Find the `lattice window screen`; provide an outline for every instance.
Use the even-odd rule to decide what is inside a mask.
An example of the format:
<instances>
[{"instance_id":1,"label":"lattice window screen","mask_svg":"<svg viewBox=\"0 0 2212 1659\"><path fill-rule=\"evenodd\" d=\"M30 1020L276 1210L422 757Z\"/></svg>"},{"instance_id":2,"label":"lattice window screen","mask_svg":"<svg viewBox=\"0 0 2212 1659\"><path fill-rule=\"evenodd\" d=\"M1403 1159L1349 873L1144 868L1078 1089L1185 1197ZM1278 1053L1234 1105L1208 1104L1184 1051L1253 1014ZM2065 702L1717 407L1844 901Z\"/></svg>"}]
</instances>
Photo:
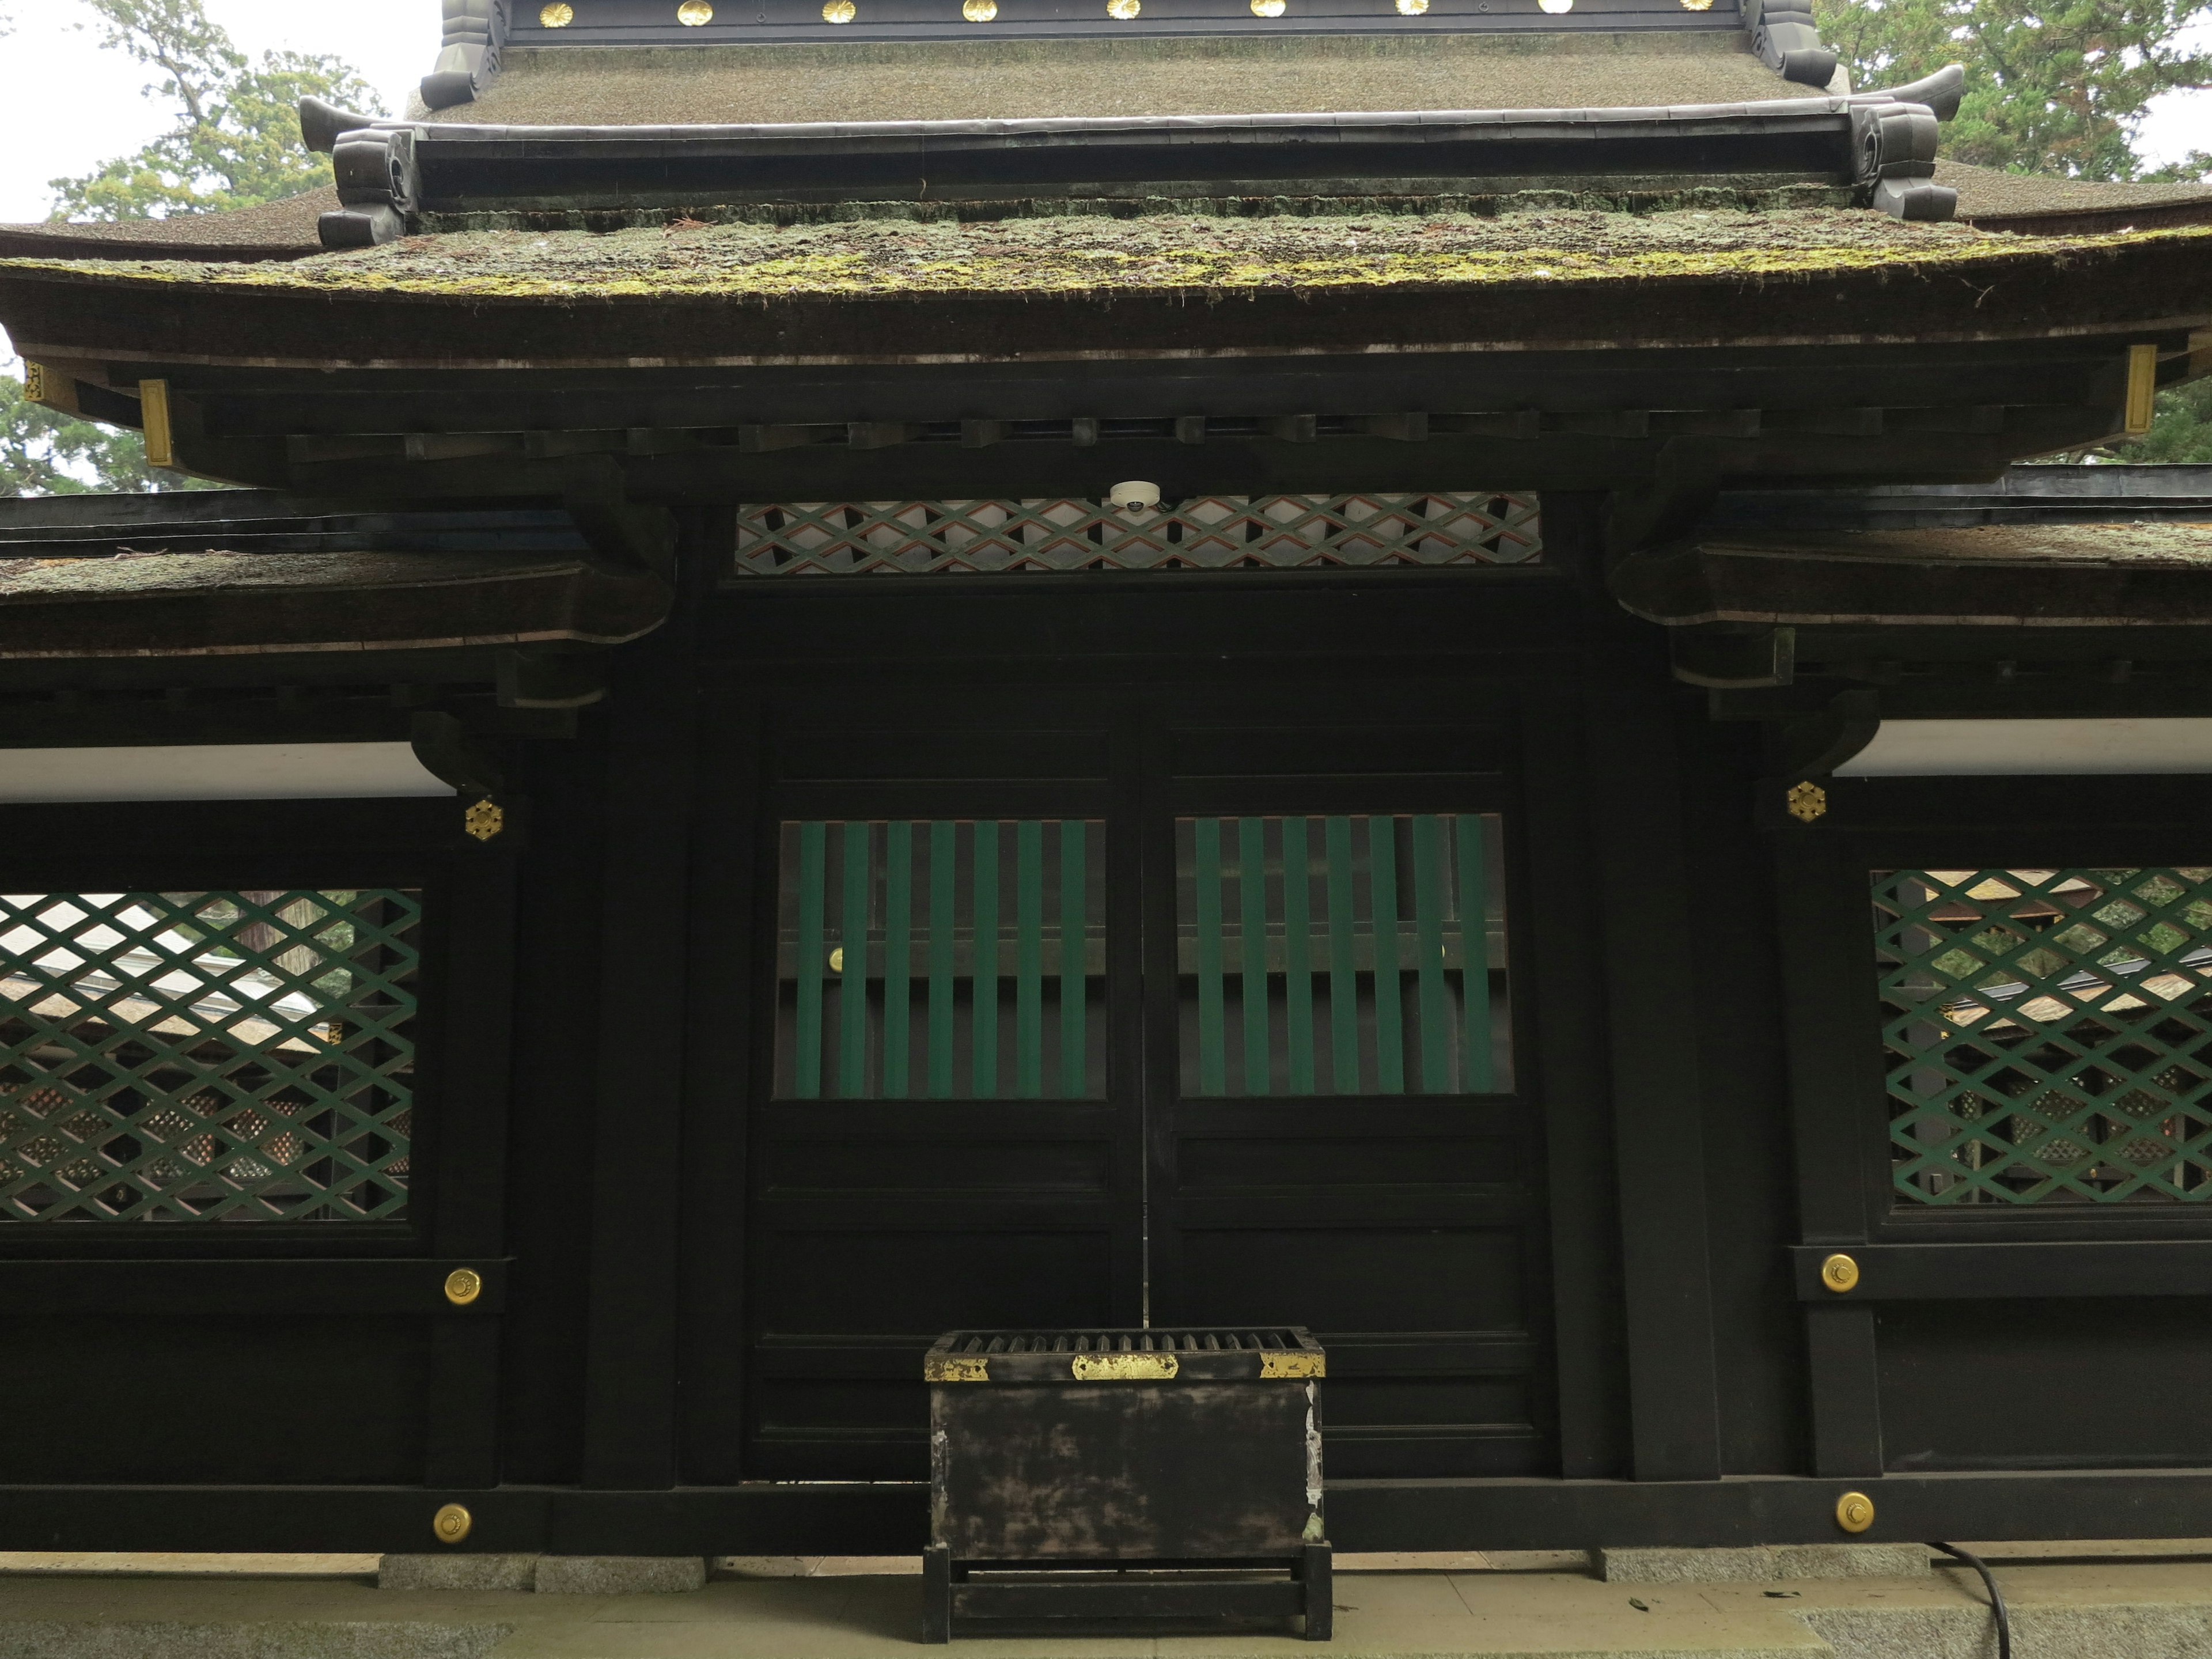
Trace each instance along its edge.
<instances>
[{"instance_id":1,"label":"lattice window screen","mask_svg":"<svg viewBox=\"0 0 2212 1659\"><path fill-rule=\"evenodd\" d=\"M1512 1074L1500 821L1494 814L1183 818L1177 821L1178 962L1182 1091L1195 1096L1480 1094L1510 1091Z\"/></svg>"},{"instance_id":2,"label":"lattice window screen","mask_svg":"<svg viewBox=\"0 0 2212 1659\"><path fill-rule=\"evenodd\" d=\"M786 823L781 841L777 1095L788 1098L1098 1098L1104 1094L1103 824L1095 820L970 820Z\"/></svg>"},{"instance_id":3,"label":"lattice window screen","mask_svg":"<svg viewBox=\"0 0 2212 1659\"><path fill-rule=\"evenodd\" d=\"M2212 867L2170 868L1875 871L1872 881L1888 1082L1893 1186L1905 1203L1942 1206L2197 1202L2212 1193Z\"/></svg>"},{"instance_id":4,"label":"lattice window screen","mask_svg":"<svg viewBox=\"0 0 2212 1659\"><path fill-rule=\"evenodd\" d=\"M422 904L412 890L0 895L0 1221L392 1221L407 1217Z\"/></svg>"},{"instance_id":5,"label":"lattice window screen","mask_svg":"<svg viewBox=\"0 0 2212 1659\"><path fill-rule=\"evenodd\" d=\"M1538 500L1532 495L1476 492L1418 495L1230 496L1195 498L1158 510L1125 512L1091 500L953 501L920 502L789 503L750 507L738 515L736 570L739 575L1038 572L1116 569L1221 569L1520 564L1541 560Z\"/></svg>"}]
</instances>

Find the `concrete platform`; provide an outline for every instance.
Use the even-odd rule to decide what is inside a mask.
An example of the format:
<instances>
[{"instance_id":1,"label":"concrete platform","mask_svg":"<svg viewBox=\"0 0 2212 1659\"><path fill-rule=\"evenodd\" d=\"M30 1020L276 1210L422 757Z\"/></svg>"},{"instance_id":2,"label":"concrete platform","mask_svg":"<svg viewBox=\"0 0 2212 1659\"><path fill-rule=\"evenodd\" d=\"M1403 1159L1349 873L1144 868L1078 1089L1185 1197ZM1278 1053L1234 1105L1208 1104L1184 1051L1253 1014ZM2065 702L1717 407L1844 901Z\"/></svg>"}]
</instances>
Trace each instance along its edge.
<instances>
[{"instance_id":1,"label":"concrete platform","mask_svg":"<svg viewBox=\"0 0 2212 1659\"><path fill-rule=\"evenodd\" d=\"M70 1574L54 1557L40 1571L0 1574L0 1659L889 1659L919 1658L920 1583L913 1575L780 1569L779 1576L719 1577L695 1592L623 1596L379 1589L368 1576ZM1651 1584L1606 1583L1586 1570L1501 1570L1462 1555L1449 1567L1369 1568L1340 1574L1336 1641L1325 1647L1271 1633L1073 1638L1001 1637L956 1643L947 1659L1984 1659L1996 1650L1978 1580L1954 1568L1906 1577ZM2018 1659L2201 1659L2212 1653L2212 1556L2178 1553L2148 1561L2074 1544L2045 1559L2017 1553L1999 1571L2014 1612Z\"/></svg>"}]
</instances>

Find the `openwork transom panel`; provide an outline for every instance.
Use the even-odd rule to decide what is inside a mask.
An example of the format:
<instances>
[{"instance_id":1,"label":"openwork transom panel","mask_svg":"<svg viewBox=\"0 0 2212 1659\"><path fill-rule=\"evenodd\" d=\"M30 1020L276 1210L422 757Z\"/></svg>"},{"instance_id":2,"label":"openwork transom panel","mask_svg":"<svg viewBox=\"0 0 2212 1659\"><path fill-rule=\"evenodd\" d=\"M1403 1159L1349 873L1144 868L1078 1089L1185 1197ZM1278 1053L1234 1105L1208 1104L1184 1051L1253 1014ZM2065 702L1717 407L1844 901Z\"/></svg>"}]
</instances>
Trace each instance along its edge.
<instances>
[{"instance_id":1,"label":"openwork transom panel","mask_svg":"<svg viewBox=\"0 0 2212 1659\"><path fill-rule=\"evenodd\" d=\"M414 890L345 890L0 895L0 1221L386 1221L405 1219L408 1204L421 906Z\"/></svg>"},{"instance_id":2,"label":"openwork transom panel","mask_svg":"<svg viewBox=\"0 0 2212 1659\"><path fill-rule=\"evenodd\" d=\"M1480 492L1414 495L1230 496L1194 498L1159 509L1125 511L1093 500L1061 500L776 504L748 507L738 516L736 568L739 574L802 574L1057 572L1123 569L1267 569L1512 564L1538 562L1542 550L1534 495Z\"/></svg>"},{"instance_id":3,"label":"openwork transom panel","mask_svg":"<svg viewBox=\"0 0 2212 1659\"><path fill-rule=\"evenodd\" d=\"M1176 821L1182 1089L1194 1096L1485 1094L1512 1087L1499 819L1493 814L1199 817Z\"/></svg>"},{"instance_id":4,"label":"openwork transom panel","mask_svg":"<svg viewBox=\"0 0 2212 1659\"><path fill-rule=\"evenodd\" d=\"M794 821L782 826L780 893L777 1094L785 1098L1097 1098L1104 1094L1104 825L1096 820Z\"/></svg>"},{"instance_id":5,"label":"openwork transom panel","mask_svg":"<svg viewBox=\"0 0 2212 1659\"><path fill-rule=\"evenodd\" d=\"M1888 1077L1893 1181L1899 1198L1916 1205L2192 1202L2212 1197L2212 867L1875 872L1873 887Z\"/></svg>"}]
</instances>

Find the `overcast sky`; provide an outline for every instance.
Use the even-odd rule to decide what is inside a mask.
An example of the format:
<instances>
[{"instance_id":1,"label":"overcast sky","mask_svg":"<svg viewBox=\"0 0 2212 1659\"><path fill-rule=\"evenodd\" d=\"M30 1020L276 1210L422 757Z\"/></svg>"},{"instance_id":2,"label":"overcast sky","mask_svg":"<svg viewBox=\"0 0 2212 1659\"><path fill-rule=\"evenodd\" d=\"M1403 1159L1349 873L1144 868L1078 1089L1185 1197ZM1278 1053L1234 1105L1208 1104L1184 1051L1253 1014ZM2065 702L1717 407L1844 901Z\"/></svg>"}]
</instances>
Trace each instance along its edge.
<instances>
[{"instance_id":1,"label":"overcast sky","mask_svg":"<svg viewBox=\"0 0 2212 1659\"><path fill-rule=\"evenodd\" d=\"M75 27L89 14L80 0L12 0L15 32L0 41L0 80L7 96L6 146L0 149L0 222L43 220L53 205L48 179L86 173L110 157L132 151L165 129L171 117L141 91L146 71L118 52L101 51L91 29ZM337 55L350 62L381 93L386 110L396 113L436 55L439 35L440 0L206 0L208 12L250 53L281 47ZM2212 147L2212 92L2171 94L2156 106L2144 132L2144 149L2154 161Z\"/></svg>"}]
</instances>

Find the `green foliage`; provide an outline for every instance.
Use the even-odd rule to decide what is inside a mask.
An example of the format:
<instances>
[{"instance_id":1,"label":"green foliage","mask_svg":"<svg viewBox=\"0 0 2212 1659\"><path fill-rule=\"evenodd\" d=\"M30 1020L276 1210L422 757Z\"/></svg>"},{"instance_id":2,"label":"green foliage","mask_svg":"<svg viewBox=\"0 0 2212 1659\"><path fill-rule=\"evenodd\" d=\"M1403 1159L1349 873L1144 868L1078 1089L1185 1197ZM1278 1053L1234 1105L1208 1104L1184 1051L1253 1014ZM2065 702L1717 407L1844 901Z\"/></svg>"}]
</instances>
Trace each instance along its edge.
<instances>
[{"instance_id":1,"label":"green foliage","mask_svg":"<svg viewBox=\"0 0 2212 1659\"><path fill-rule=\"evenodd\" d=\"M152 471L145 462L142 440L135 430L111 428L56 411L28 399L21 380L0 374L0 497L104 492L143 493L156 489L215 487L179 475Z\"/></svg>"},{"instance_id":2,"label":"green foliage","mask_svg":"<svg viewBox=\"0 0 2212 1659\"><path fill-rule=\"evenodd\" d=\"M2158 393L2151 429L2141 438L2111 447L2109 459L2122 462L2212 464L2212 378L2194 380Z\"/></svg>"},{"instance_id":3,"label":"green foliage","mask_svg":"<svg viewBox=\"0 0 2212 1659\"><path fill-rule=\"evenodd\" d=\"M2212 85L2212 54L2176 44L2182 30L2212 14L2204 0L1814 0L1822 40L1841 53L1855 88L1875 88L1917 79L1955 60L1966 67L1966 90L1957 118L1945 128L1943 153L1953 160L1986 167L2105 180L2136 178L2142 168L2131 138L2150 99L2166 91Z\"/></svg>"},{"instance_id":4,"label":"green foliage","mask_svg":"<svg viewBox=\"0 0 2212 1659\"><path fill-rule=\"evenodd\" d=\"M299 135L296 110L300 97L314 94L371 113L381 111L374 94L352 68L336 58L271 52L252 63L206 15L202 0L83 0L99 15L103 45L123 52L158 73L148 93L172 102L178 111L177 126L133 155L114 159L86 176L50 181L58 196L53 218L102 221L168 216L240 207L293 196L329 181L329 161L306 149Z\"/></svg>"}]
</instances>

